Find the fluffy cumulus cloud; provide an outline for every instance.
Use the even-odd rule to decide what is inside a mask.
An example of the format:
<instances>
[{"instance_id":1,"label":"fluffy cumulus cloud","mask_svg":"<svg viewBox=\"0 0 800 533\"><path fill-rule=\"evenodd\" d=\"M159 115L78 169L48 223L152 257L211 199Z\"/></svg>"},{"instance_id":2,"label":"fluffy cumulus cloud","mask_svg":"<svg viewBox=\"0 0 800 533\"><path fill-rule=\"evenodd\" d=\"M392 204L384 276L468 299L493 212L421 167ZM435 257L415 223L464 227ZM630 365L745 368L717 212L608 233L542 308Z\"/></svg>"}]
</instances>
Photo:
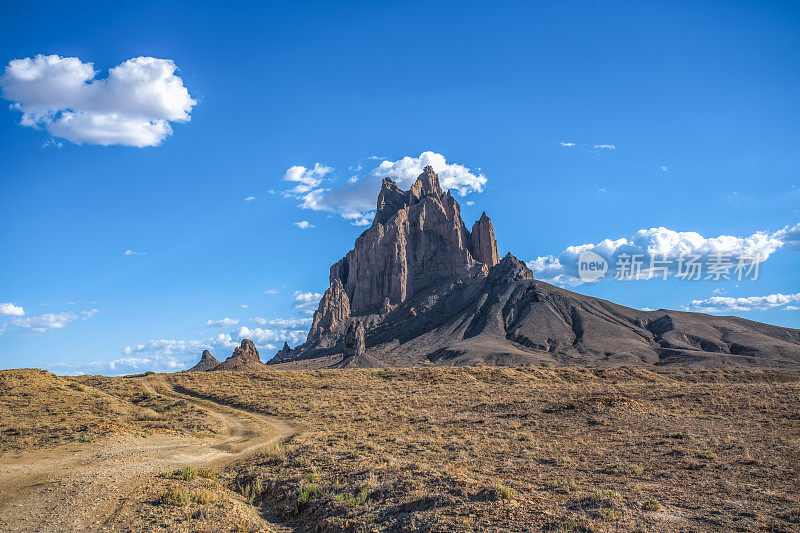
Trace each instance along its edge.
<instances>
[{"instance_id":1,"label":"fluffy cumulus cloud","mask_svg":"<svg viewBox=\"0 0 800 533\"><path fill-rule=\"evenodd\" d=\"M146 255L146 253L144 252L129 249L125 251L123 255L127 256Z\"/></svg>"},{"instance_id":2,"label":"fluffy cumulus cloud","mask_svg":"<svg viewBox=\"0 0 800 533\"><path fill-rule=\"evenodd\" d=\"M430 165L439 176L442 187L456 191L461 196L482 191L488 179L481 173L470 169L458 163L448 163L443 155L428 150L417 157L407 156L395 161L383 160L377 167L373 167L363 175L349 176L345 183L337 184L334 178L325 177L333 170L318 163L311 170L301 166L294 166L287 170L283 180L297 182L296 186L283 194L300 200L299 207L303 209L335 213L357 226L369 225L373 219L377 195L384 177L389 177L396 181L401 188L406 189L410 187L422 171L424 167ZM360 172L361 164L351 168ZM370 156L367 161L380 159Z\"/></svg>"},{"instance_id":3,"label":"fluffy cumulus cloud","mask_svg":"<svg viewBox=\"0 0 800 533\"><path fill-rule=\"evenodd\" d=\"M305 193L321 185L323 177L332 171L332 168L316 163L313 169L308 169L302 166L292 166L286 172L283 179L286 181L297 182L296 186L288 192L298 194Z\"/></svg>"},{"instance_id":4,"label":"fluffy cumulus cloud","mask_svg":"<svg viewBox=\"0 0 800 533\"><path fill-rule=\"evenodd\" d=\"M301 221L295 222L294 225L301 229L311 229L316 227L312 224L310 224L307 220L303 220Z\"/></svg>"},{"instance_id":5,"label":"fluffy cumulus cloud","mask_svg":"<svg viewBox=\"0 0 800 533\"><path fill-rule=\"evenodd\" d=\"M607 239L600 242L570 246L557 255L540 256L527 263L537 278L561 285L577 286L582 283L577 271L578 259L584 251L592 251L608 261L609 271L604 280L614 276L614 267L622 255L639 255L643 264L640 279L646 279L649 275L650 260L668 262L672 270L676 266L680 257L698 256L698 261L708 264L717 256L723 255L733 258L734 263L737 257L747 257L763 262L786 243L790 242L793 229L788 227L774 233L758 232L746 237L723 235L715 237L705 237L695 232L680 232L661 227L639 230L629 238Z\"/></svg>"},{"instance_id":6,"label":"fluffy cumulus cloud","mask_svg":"<svg viewBox=\"0 0 800 533\"><path fill-rule=\"evenodd\" d=\"M192 109L197 103L190 95L181 78L176 75L177 67L172 60L149 57L132 58L109 70L107 77L100 78L92 63L85 63L74 57L46 56L40 55L10 61L0 79L0 88L5 99L13 102L12 107L22 113L20 125L45 129L52 135L78 144L119 145L142 147L160 145L172 132L171 122L189 122Z\"/></svg>"},{"instance_id":7,"label":"fluffy cumulus cloud","mask_svg":"<svg viewBox=\"0 0 800 533\"><path fill-rule=\"evenodd\" d=\"M713 313L718 312L736 312L760 310L766 310L776 308L781 308L787 310L795 310L798 308L794 304L800 302L800 293L794 294L775 294L763 296L739 297L730 297L718 296L705 299L693 300L686 308L687 310Z\"/></svg>"},{"instance_id":8,"label":"fluffy cumulus cloud","mask_svg":"<svg viewBox=\"0 0 800 533\"><path fill-rule=\"evenodd\" d=\"M22 316L25 314L22 306L17 306L10 302L0 303L0 316Z\"/></svg>"},{"instance_id":9,"label":"fluffy cumulus cloud","mask_svg":"<svg viewBox=\"0 0 800 533\"><path fill-rule=\"evenodd\" d=\"M36 316L12 318L9 324L4 327L4 331L16 328L28 331L34 333L44 333L52 330L65 328L69 324L77 320L85 320L94 316L100 311L96 309L84 310L86 311L76 312L72 311L56 313L48 313Z\"/></svg>"},{"instance_id":10,"label":"fluffy cumulus cloud","mask_svg":"<svg viewBox=\"0 0 800 533\"><path fill-rule=\"evenodd\" d=\"M308 314L313 314L317 308L322 295L320 293L296 291L294 294L294 299L293 308L297 309Z\"/></svg>"},{"instance_id":11,"label":"fluffy cumulus cloud","mask_svg":"<svg viewBox=\"0 0 800 533\"><path fill-rule=\"evenodd\" d=\"M209 327L231 327L239 323L239 320L226 317L222 319L216 320L208 320L205 324Z\"/></svg>"}]
</instances>

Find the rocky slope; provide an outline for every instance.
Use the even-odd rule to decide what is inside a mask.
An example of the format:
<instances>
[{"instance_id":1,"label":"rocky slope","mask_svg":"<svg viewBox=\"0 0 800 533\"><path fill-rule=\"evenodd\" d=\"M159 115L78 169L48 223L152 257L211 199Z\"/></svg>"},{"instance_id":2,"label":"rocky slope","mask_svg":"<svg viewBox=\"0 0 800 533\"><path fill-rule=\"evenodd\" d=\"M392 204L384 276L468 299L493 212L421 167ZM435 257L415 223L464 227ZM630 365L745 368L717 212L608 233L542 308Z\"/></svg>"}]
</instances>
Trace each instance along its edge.
<instances>
[{"instance_id":1,"label":"rocky slope","mask_svg":"<svg viewBox=\"0 0 800 533\"><path fill-rule=\"evenodd\" d=\"M306 342L292 351L281 350L270 362L277 363L317 359L322 367L329 365L332 355L340 358L333 366L403 366L429 363L448 365L481 364L519 365L540 364L556 365L595 364L800 367L800 331L740 319L674 311L641 311L569 291L535 280L526 265L509 254L499 261L493 225L484 212L469 232L461 219L459 205L449 193L442 191L435 173L428 166L409 191L403 191L387 177L382 184L373 225L357 238L353 249L330 269L330 285L319 304Z\"/></svg>"},{"instance_id":2,"label":"rocky slope","mask_svg":"<svg viewBox=\"0 0 800 533\"><path fill-rule=\"evenodd\" d=\"M207 371L212 370L217 367L221 363L215 358L214 358L208 350L204 350L202 354L199 362L194 366L187 371L192 372L203 372Z\"/></svg>"}]
</instances>

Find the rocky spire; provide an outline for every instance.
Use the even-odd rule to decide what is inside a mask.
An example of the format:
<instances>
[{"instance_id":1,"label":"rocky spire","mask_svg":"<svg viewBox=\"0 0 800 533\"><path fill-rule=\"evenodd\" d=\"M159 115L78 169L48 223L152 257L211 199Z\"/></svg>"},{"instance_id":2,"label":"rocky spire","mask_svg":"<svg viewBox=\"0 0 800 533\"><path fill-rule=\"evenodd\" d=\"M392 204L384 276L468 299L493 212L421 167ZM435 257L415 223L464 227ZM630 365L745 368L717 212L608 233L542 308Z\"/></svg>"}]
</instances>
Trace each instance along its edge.
<instances>
[{"instance_id":1,"label":"rocky spire","mask_svg":"<svg viewBox=\"0 0 800 533\"><path fill-rule=\"evenodd\" d=\"M443 194L438 177L431 166L425 166L423 172L412 186L409 192L410 203L416 203L423 197L429 195L434 195L439 197Z\"/></svg>"},{"instance_id":2,"label":"rocky spire","mask_svg":"<svg viewBox=\"0 0 800 533\"><path fill-rule=\"evenodd\" d=\"M437 174L428 165L408 191L403 191L389 178L384 178L378 198L374 223L357 238L353 249L330 269L330 286L326 291L315 314L306 344L300 348L300 352L312 344L317 347L328 348L340 342L345 336L350 317L374 315L385 315L420 291L431 287L443 280L487 273L490 265L478 262L470 252L472 236L462 221L458 202L447 192L443 192ZM478 231L490 245L494 240L490 225ZM362 322L364 328L370 328L371 321L366 320ZM491 262L490 251L496 249L496 243L486 254Z\"/></svg>"},{"instance_id":3,"label":"rocky spire","mask_svg":"<svg viewBox=\"0 0 800 533\"><path fill-rule=\"evenodd\" d=\"M361 321L355 320L350 323L345 336L344 345L343 358L344 360L357 358L362 356L366 353L365 344L365 330Z\"/></svg>"},{"instance_id":4,"label":"rocky spire","mask_svg":"<svg viewBox=\"0 0 800 533\"><path fill-rule=\"evenodd\" d=\"M208 350L203 350L200 361L194 366L187 371L194 372L202 372L209 371L217 367L221 363L214 358Z\"/></svg>"},{"instance_id":5,"label":"rocky spire","mask_svg":"<svg viewBox=\"0 0 800 533\"><path fill-rule=\"evenodd\" d=\"M258 370L265 369L266 365L261 362L258 350L252 341L248 339L243 339L239 347L236 348L231 356L223 362L218 365L214 370L237 370L241 371L248 370Z\"/></svg>"},{"instance_id":6,"label":"rocky spire","mask_svg":"<svg viewBox=\"0 0 800 533\"><path fill-rule=\"evenodd\" d=\"M491 268L500 261L493 226L490 218L483 212L479 220L474 223L471 233L471 238L470 251L474 259L485 264Z\"/></svg>"},{"instance_id":7,"label":"rocky spire","mask_svg":"<svg viewBox=\"0 0 800 533\"><path fill-rule=\"evenodd\" d=\"M314 315L308 338L320 341L327 346L331 341L328 337L330 332L337 331L345 319L349 317L351 313L350 306L350 300L343 286L339 273L335 276L333 269L331 275L332 279L331 284L324 294Z\"/></svg>"}]
</instances>

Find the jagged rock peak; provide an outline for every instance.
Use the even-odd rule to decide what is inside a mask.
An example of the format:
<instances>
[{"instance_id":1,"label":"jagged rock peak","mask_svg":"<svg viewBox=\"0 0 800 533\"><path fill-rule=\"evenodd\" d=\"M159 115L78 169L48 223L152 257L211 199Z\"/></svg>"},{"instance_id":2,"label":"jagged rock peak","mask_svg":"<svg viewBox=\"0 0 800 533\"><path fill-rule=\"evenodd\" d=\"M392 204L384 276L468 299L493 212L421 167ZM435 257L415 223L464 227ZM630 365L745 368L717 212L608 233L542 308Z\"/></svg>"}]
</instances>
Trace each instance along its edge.
<instances>
[{"instance_id":1,"label":"jagged rock peak","mask_svg":"<svg viewBox=\"0 0 800 533\"><path fill-rule=\"evenodd\" d=\"M208 350L203 350L200 361L193 367L188 370L191 372L202 372L211 370L216 367L221 363L216 359L214 358Z\"/></svg>"},{"instance_id":2,"label":"jagged rock peak","mask_svg":"<svg viewBox=\"0 0 800 533\"><path fill-rule=\"evenodd\" d=\"M287 342L285 340L284 347L283 345L282 351L291 351L291 349Z\"/></svg>"},{"instance_id":3,"label":"jagged rock peak","mask_svg":"<svg viewBox=\"0 0 800 533\"><path fill-rule=\"evenodd\" d=\"M408 204L408 193L401 190L391 178L387 177L383 179L381 190L378 196L376 211L373 221L373 225L380 223L384 224L397 212Z\"/></svg>"},{"instance_id":4,"label":"jagged rock peak","mask_svg":"<svg viewBox=\"0 0 800 533\"><path fill-rule=\"evenodd\" d=\"M472 228L470 251L474 259L490 267L494 266L500 262L493 226L491 220L484 211L480 219L475 222Z\"/></svg>"},{"instance_id":5,"label":"jagged rock peak","mask_svg":"<svg viewBox=\"0 0 800 533\"><path fill-rule=\"evenodd\" d=\"M240 344L240 346L235 349L231 357L244 360L255 360L260 361L259 353L256 347L252 341L248 339L243 339Z\"/></svg>"},{"instance_id":6,"label":"jagged rock peak","mask_svg":"<svg viewBox=\"0 0 800 533\"><path fill-rule=\"evenodd\" d=\"M530 280L534 279L533 273L526 264L518 259L509 252L494 266L490 270L486 282L491 284L498 283L503 283L514 282L522 280Z\"/></svg>"},{"instance_id":7,"label":"jagged rock peak","mask_svg":"<svg viewBox=\"0 0 800 533\"><path fill-rule=\"evenodd\" d=\"M319 340L328 345L329 340L324 338L327 333L337 330L344 320L350 316L351 312L350 300L345 290L341 279L339 275L335 275L332 268L331 276L332 280L330 286L325 292L314 315L312 325L310 329L308 339Z\"/></svg>"},{"instance_id":8,"label":"jagged rock peak","mask_svg":"<svg viewBox=\"0 0 800 533\"><path fill-rule=\"evenodd\" d=\"M428 195L442 196L443 192L440 185L438 177L431 166L426 166L409 191L412 202Z\"/></svg>"},{"instance_id":9,"label":"jagged rock peak","mask_svg":"<svg viewBox=\"0 0 800 533\"><path fill-rule=\"evenodd\" d=\"M350 323L345 336L343 356L343 360L351 359L363 356L365 353L365 329L361 321L355 320Z\"/></svg>"}]
</instances>

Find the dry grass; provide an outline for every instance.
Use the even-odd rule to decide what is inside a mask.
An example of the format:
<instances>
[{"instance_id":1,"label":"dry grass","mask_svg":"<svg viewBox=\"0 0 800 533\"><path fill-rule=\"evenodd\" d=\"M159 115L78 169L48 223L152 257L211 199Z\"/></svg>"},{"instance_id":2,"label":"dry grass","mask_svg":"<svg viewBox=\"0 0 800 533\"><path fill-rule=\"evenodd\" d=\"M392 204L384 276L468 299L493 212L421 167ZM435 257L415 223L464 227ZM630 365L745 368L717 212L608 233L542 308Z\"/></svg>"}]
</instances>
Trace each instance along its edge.
<instances>
[{"instance_id":1,"label":"dry grass","mask_svg":"<svg viewBox=\"0 0 800 533\"><path fill-rule=\"evenodd\" d=\"M168 377L174 384L218 400L304 424L309 430L291 442L237 466L229 482L255 504L278 510L291 524L347 531L443 530L654 531L741 529L787 531L800 528L800 415L800 374L754 371L675 371L659 373L637 369L579 369L442 368L289 372L178 374Z\"/></svg>"},{"instance_id":2,"label":"dry grass","mask_svg":"<svg viewBox=\"0 0 800 533\"><path fill-rule=\"evenodd\" d=\"M74 378L56 376L42 369L0 370L0 456L11 451L22 451L72 442L89 442L120 432L143 434L155 432L176 432L208 435L214 429L203 412L189 405L146 393L136 381L125 378L85 377Z\"/></svg>"},{"instance_id":3,"label":"dry grass","mask_svg":"<svg viewBox=\"0 0 800 533\"><path fill-rule=\"evenodd\" d=\"M301 435L284 444L272 446L215 477L187 467L155 477L121 513L119 520L157 529L218 530L217 526L255 528L248 502L277 514L292 527L338 531L694 531L747 530L798 531L800 520L800 374L759 371L653 371L625 368L518 369L486 367L241 373L175 374L165 378L193 393L291 421L306 429ZM134 380L119 378L59 378L37 370L0 372L0 428L4 450L104 435L94 428L111 427L110 431L195 431L206 426L201 414L168 399L146 395Z\"/></svg>"}]
</instances>

